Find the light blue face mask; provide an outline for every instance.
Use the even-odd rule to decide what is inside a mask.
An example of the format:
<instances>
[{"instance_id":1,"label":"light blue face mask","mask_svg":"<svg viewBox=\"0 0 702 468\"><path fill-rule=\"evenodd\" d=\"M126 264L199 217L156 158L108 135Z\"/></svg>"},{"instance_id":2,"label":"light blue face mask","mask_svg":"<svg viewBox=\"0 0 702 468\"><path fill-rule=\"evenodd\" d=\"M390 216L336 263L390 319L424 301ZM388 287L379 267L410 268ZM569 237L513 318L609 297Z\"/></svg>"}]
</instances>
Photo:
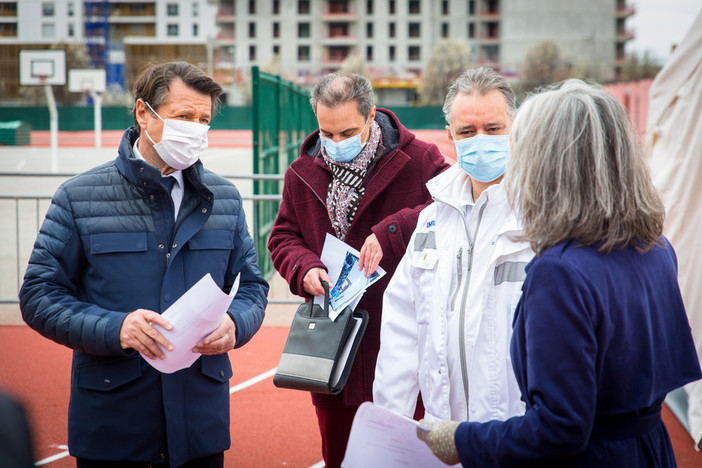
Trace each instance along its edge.
<instances>
[{"instance_id":1,"label":"light blue face mask","mask_svg":"<svg viewBox=\"0 0 702 468\"><path fill-rule=\"evenodd\" d=\"M454 135L454 142L458 161L464 171L472 178L481 182L489 182L498 178L504 174L509 153L509 135L489 135L479 134L473 137L460 140L456 140Z\"/></svg>"},{"instance_id":2,"label":"light blue face mask","mask_svg":"<svg viewBox=\"0 0 702 468\"><path fill-rule=\"evenodd\" d=\"M345 139L335 143L332 139L325 137L320 134L321 143L327 155L334 161L340 163L346 163L351 161L359 155L366 143L361 143L361 136L368 124L368 120L366 123L360 133L351 137Z\"/></svg>"}]
</instances>

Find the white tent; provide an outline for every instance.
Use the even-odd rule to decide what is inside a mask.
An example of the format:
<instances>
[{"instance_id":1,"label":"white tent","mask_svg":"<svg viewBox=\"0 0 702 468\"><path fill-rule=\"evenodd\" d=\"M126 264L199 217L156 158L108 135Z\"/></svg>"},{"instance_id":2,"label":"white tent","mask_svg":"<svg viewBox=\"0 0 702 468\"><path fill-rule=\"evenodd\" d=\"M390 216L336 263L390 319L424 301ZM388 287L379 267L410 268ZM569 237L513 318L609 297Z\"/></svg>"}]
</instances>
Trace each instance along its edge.
<instances>
[{"instance_id":1,"label":"white tent","mask_svg":"<svg viewBox=\"0 0 702 468\"><path fill-rule=\"evenodd\" d=\"M702 12L700 12L685 37L652 83L649 93L649 102L646 151L649 156L654 182L661 194L666 208L666 218L664 232L676 250L679 268L678 278L699 356L702 362ZM702 380L689 385L685 388L688 398L688 420L690 432L697 445L702 439Z\"/></svg>"}]
</instances>

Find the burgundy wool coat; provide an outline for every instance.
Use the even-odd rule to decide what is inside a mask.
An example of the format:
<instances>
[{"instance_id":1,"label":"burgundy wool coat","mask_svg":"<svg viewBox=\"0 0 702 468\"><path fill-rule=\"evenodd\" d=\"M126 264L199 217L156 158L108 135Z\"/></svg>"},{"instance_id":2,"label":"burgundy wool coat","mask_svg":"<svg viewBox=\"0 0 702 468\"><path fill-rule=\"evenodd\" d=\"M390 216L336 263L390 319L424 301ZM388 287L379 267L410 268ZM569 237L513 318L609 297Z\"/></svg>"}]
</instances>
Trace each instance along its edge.
<instances>
[{"instance_id":1,"label":"burgundy wool coat","mask_svg":"<svg viewBox=\"0 0 702 468\"><path fill-rule=\"evenodd\" d=\"M373 162L363 182L366 189L344 241L359 251L366 239L372 232L376 235L384 253L380 265L388 274L368 289L357 307L369 311L370 320L343 393L336 396L313 394L313 404L322 407L334 407L358 405L372 399L372 387L380 340L381 313L383 293L406 249L417 222L419 211L432 200L425 183L449 167L436 146L416 139L413 133L406 129L391 111L377 108L375 120L382 129L382 139ZM268 244L275 268L288 283L292 293L309 298L302 285L305 274L311 269L317 267L325 268L320 258L326 234L335 235L326 207L327 190L331 180L331 173L320 153L319 131L315 130L303 143L300 155L285 172L282 202Z\"/></svg>"}]
</instances>

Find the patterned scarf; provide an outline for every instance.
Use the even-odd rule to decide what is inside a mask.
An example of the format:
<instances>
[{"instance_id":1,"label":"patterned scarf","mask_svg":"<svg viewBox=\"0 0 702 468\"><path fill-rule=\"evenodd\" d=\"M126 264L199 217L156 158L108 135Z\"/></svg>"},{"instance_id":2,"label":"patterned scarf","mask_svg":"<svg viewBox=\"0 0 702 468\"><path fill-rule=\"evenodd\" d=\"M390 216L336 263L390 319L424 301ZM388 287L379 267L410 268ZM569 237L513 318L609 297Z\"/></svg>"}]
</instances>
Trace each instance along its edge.
<instances>
[{"instance_id":1,"label":"patterned scarf","mask_svg":"<svg viewBox=\"0 0 702 468\"><path fill-rule=\"evenodd\" d=\"M374 158L381 139L381 128L374 120L370 129L369 139L357 157L347 163L337 163L327 156L322 147L322 156L332 172L332 180L329 184L326 203L329 216L338 238L344 240L349 227L353 220L365 189L362 184L368 168Z\"/></svg>"}]
</instances>

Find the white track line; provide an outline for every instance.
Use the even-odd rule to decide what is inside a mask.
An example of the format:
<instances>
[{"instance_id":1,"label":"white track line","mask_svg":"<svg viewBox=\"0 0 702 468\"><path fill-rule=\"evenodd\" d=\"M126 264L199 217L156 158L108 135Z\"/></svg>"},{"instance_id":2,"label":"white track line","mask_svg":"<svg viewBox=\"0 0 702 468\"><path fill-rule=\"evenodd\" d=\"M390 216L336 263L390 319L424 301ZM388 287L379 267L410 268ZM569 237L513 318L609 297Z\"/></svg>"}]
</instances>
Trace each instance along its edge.
<instances>
[{"instance_id":1,"label":"white track line","mask_svg":"<svg viewBox=\"0 0 702 468\"><path fill-rule=\"evenodd\" d=\"M36 462L34 466L39 466L50 463L69 456L68 447L65 445L60 445L55 447L57 448L65 450L65 451Z\"/></svg>"},{"instance_id":2,"label":"white track line","mask_svg":"<svg viewBox=\"0 0 702 468\"><path fill-rule=\"evenodd\" d=\"M308 468L324 468L325 465L323 460L310 467Z\"/></svg>"},{"instance_id":3,"label":"white track line","mask_svg":"<svg viewBox=\"0 0 702 468\"><path fill-rule=\"evenodd\" d=\"M231 387L229 391L230 395L256 384L274 375L277 367L265 372L246 381ZM34 466L41 466L69 456L68 450L65 451L36 462ZM314 468L323 467L323 462L320 466L319 462L318 464L314 465ZM62 449L67 449L67 446L57 446Z\"/></svg>"},{"instance_id":4,"label":"white track line","mask_svg":"<svg viewBox=\"0 0 702 468\"><path fill-rule=\"evenodd\" d=\"M261 374L246 381L231 387L229 391L230 395L253 385L273 376L278 368L274 368Z\"/></svg>"}]
</instances>

